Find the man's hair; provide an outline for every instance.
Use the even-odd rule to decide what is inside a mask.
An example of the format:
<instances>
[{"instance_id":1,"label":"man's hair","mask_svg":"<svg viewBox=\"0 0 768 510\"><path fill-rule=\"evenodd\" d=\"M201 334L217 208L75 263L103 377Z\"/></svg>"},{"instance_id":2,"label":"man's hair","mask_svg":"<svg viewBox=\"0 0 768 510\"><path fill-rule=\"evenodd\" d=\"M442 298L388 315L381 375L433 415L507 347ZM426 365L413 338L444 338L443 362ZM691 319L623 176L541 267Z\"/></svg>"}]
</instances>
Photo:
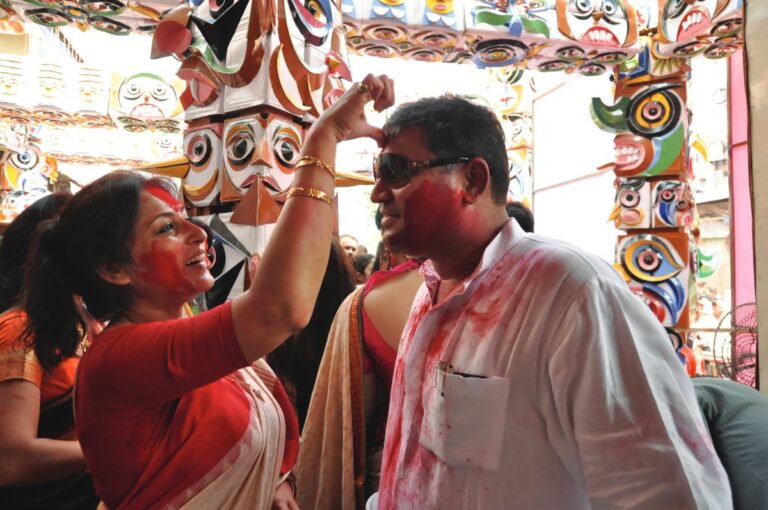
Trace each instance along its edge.
<instances>
[{"instance_id":1,"label":"man's hair","mask_svg":"<svg viewBox=\"0 0 768 510\"><path fill-rule=\"evenodd\" d=\"M508 163L503 130L495 114L489 109L459 96L447 94L442 96L421 99L401 106L390 116L383 128L388 138L394 137L404 129L413 127L417 128L423 133L426 146L437 158L452 157L482 157L487 163L490 170L490 179L491 195L495 202L501 204L505 202L509 187Z\"/></svg>"},{"instance_id":2,"label":"man's hair","mask_svg":"<svg viewBox=\"0 0 768 510\"><path fill-rule=\"evenodd\" d=\"M534 217L532 211L520 202L512 202L505 205L506 213L510 218L514 218L523 230L528 233L532 233L534 229Z\"/></svg>"},{"instance_id":3,"label":"man's hair","mask_svg":"<svg viewBox=\"0 0 768 510\"><path fill-rule=\"evenodd\" d=\"M343 234L339 236L339 241L346 238L349 239L351 239L356 245L359 244L357 238L351 235L347 234Z\"/></svg>"}]
</instances>

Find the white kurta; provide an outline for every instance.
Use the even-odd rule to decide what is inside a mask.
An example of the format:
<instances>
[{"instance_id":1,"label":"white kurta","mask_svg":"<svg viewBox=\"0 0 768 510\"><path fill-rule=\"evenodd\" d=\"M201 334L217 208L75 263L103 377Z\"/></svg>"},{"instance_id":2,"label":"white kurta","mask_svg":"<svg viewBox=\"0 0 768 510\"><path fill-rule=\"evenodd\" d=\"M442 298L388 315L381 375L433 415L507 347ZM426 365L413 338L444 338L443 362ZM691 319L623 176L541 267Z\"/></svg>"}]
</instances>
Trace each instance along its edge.
<instances>
[{"instance_id":1,"label":"white kurta","mask_svg":"<svg viewBox=\"0 0 768 510\"><path fill-rule=\"evenodd\" d=\"M428 262L423 268L427 282L419 291L404 333L395 367L379 498L379 509L586 509L590 508L727 509L731 507L730 487L701 417L691 385L660 323L607 263L564 243L525 233L511 220L488 246L477 271L438 306L431 305L439 280Z\"/></svg>"}]
</instances>

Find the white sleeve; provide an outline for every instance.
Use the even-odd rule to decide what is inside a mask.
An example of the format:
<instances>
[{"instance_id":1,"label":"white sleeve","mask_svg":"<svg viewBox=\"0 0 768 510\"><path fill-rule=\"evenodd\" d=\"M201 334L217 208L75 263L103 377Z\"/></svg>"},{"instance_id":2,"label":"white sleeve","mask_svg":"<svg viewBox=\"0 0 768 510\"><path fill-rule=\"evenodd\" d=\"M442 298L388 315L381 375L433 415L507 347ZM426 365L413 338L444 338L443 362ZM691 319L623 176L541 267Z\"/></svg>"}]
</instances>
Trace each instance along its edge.
<instances>
[{"instance_id":1,"label":"white sleeve","mask_svg":"<svg viewBox=\"0 0 768 510\"><path fill-rule=\"evenodd\" d=\"M562 434L563 441L554 445L559 454L586 486L594 509L642 508L708 509L719 510L732 508L730 488L726 474L715 452L697 405L692 385L673 351L663 328L647 307L618 282L596 279L580 288L553 333L551 356L547 367L556 414L548 425Z\"/></svg>"}]
</instances>

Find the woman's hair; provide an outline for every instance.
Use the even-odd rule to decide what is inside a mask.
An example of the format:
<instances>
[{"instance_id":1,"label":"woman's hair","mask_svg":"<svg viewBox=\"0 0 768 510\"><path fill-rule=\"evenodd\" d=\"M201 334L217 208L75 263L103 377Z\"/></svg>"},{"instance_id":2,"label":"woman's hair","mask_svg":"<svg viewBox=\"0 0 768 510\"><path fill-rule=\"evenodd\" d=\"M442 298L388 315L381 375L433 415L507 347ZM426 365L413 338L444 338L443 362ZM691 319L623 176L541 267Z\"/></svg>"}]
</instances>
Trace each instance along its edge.
<instances>
[{"instance_id":1,"label":"woman's hair","mask_svg":"<svg viewBox=\"0 0 768 510\"><path fill-rule=\"evenodd\" d=\"M175 194L174 186L162 178L147 178L135 172L120 171L111 173L86 186L73 197L62 212L58 221L52 221L40 226L26 273L24 306L29 318L27 334L32 339L37 357L43 367L49 371L63 360L74 355L86 331L86 325L74 300L75 295L82 297L83 303L90 315L97 320L104 321L123 311L130 304L131 292L129 286L109 283L101 277L100 270L112 270L133 265L131 250L134 239L134 229L139 213L141 191L149 186L160 186Z\"/></svg>"},{"instance_id":2,"label":"woman's hair","mask_svg":"<svg viewBox=\"0 0 768 510\"><path fill-rule=\"evenodd\" d=\"M303 426L316 377L327 340L327 336L336 313L342 302L355 288L351 265L348 257L337 241L333 239L329 260L310 321L306 327L291 337L268 356L267 361L282 380L287 379L296 389L296 405L300 425Z\"/></svg>"},{"instance_id":3,"label":"woman's hair","mask_svg":"<svg viewBox=\"0 0 768 510\"><path fill-rule=\"evenodd\" d=\"M374 255L366 253L365 254L355 255L352 260L354 269L359 275L364 276L365 270L374 258Z\"/></svg>"},{"instance_id":4,"label":"woman's hair","mask_svg":"<svg viewBox=\"0 0 768 510\"><path fill-rule=\"evenodd\" d=\"M65 204L73 197L71 193L62 191L45 196L36 201L18 215L10 224L6 230L0 245L0 312L4 312L9 309L20 304L21 299L24 270L27 264L29 249L34 237L35 230L44 221L57 218Z\"/></svg>"}]
</instances>

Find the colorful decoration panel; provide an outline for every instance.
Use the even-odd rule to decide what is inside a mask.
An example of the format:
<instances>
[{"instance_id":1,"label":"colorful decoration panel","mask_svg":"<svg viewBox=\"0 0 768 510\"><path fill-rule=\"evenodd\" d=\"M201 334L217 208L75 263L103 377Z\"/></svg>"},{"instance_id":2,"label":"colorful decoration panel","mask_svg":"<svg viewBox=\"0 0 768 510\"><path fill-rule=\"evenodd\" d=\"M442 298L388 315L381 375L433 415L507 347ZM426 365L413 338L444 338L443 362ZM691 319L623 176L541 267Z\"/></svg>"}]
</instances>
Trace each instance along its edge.
<instances>
[{"instance_id":1,"label":"colorful decoration panel","mask_svg":"<svg viewBox=\"0 0 768 510\"><path fill-rule=\"evenodd\" d=\"M427 61L472 62L481 67L519 66L544 72L558 71L575 72L589 76L603 74L613 66L630 58L639 51L637 13L632 3L620 0L605 2L577 2L570 0L528 0L506 1L470 0L407 1L399 0L344 0L342 4L349 47L358 53L383 57L396 57Z\"/></svg>"},{"instance_id":2,"label":"colorful decoration panel","mask_svg":"<svg viewBox=\"0 0 768 510\"><path fill-rule=\"evenodd\" d=\"M81 30L92 29L114 35L122 36L134 33L152 33L162 13L177 4L169 0L9 0L0 0L0 9L6 18L6 23L32 23L48 27L76 26Z\"/></svg>"},{"instance_id":3,"label":"colorful decoration panel","mask_svg":"<svg viewBox=\"0 0 768 510\"><path fill-rule=\"evenodd\" d=\"M616 252L617 266L627 279L632 291L643 299L664 326L678 328L687 328L689 324L689 302L690 268L689 237L684 233L667 232L663 233L634 234L620 237Z\"/></svg>"},{"instance_id":4,"label":"colorful decoration panel","mask_svg":"<svg viewBox=\"0 0 768 510\"><path fill-rule=\"evenodd\" d=\"M178 75L187 85L180 97L190 126L185 135L185 151L191 163L190 172L183 182L188 205L198 207L218 207L229 204L236 207L232 222L244 216L236 208L252 208L264 212L258 220L249 220L255 225L276 217L279 206L275 198L288 189L293 179L293 166L298 156L306 126L344 92L344 81L350 80L341 12L334 1L320 0L307 5L301 0L243 0L225 5L204 1L195 7L179 6L164 15L153 38L153 56L174 55L182 61Z\"/></svg>"}]
</instances>

